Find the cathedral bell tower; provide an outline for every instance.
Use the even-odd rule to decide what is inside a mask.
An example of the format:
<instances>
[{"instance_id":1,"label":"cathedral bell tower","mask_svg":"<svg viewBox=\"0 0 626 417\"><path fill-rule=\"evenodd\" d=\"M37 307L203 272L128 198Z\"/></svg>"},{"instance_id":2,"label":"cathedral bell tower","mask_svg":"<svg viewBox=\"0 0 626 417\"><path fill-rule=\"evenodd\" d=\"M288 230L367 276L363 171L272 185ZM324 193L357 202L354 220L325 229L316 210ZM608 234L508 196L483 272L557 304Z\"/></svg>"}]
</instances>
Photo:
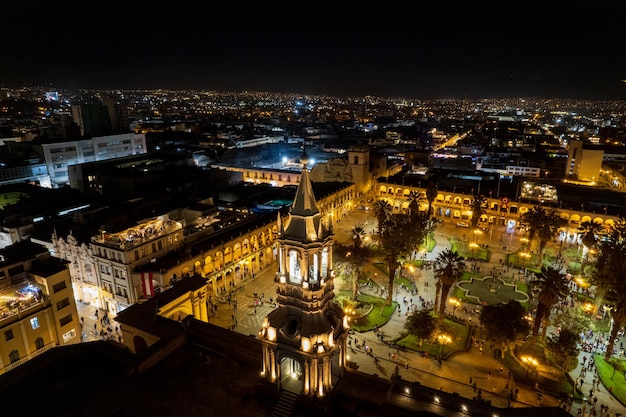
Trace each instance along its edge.
<instances>
[{"instance_id":1,"label":"cathedral bell tower","mask_svg":"<svg viewBox=\"0 0 626 417\"><path fill-rule=\"evenodd\" d=\"M300 158L303 165L299 186L287 220L283 223L279 213L278 218L279 236L277 240L279 252L276 293L277 307L266 316L260 331L263 353L262 377L268 382L277 386L280 391L285 390L310 397L325 397L336 385L343 374L346 357L347 322L340 307L334 301L334 275L332 267L332 248L333 242L332 223L326 224L317 207L307 169L308 157L305 151Z\"/></svg>"}]
</instances>

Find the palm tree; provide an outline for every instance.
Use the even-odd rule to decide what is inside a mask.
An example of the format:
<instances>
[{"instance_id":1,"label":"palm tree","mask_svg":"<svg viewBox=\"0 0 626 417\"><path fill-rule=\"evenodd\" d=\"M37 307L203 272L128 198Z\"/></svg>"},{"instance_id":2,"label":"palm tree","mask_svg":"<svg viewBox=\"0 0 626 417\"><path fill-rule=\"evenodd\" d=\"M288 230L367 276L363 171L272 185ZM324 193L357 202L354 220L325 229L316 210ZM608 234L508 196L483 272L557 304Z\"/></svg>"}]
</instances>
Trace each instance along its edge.
<instances>
[{"instance_id":1,"label":"palm tree","mask_svg":"<svg viewBox=\"0 0 626 417\"><path fill-rule=\"evenodd\" d=\"M353 246L356 250L360 248L362 243L362 239L365 235L365 231L363 227L361 226L356 226L351 229L351 232L353 240Z\"/></svg>"},{"instance_id":2,"label":"palm tree","mask_svg":"<svg viewBox=\"0 0 626 417\"><path fill-rule=\"evenodd\" d=\"M581 263L580 268L580 273L584 276L584 262L587 256L588 251L594 247L597 243L598 237L603 228L601 222L591 221L585 221L580 224L578 229L579 233L582 233L583 252L580 259Z\"/></svg>"},{"instance_id":3,"label":"palm tree","mask_svg":"<svg viewBox=\"0 0 626 417\"><path fill-rule=\"evenodd\" d=\"M608 361L610 360L619 331L626 325L626 286L623 285L621 289L615 291L611 291L611 295L613 296L612 305L610 310L613 321L609 334L607 346L605 353L605 360Z\"/></svg>"},{"instance_id":4,"label":"palm tree","mask_svg":"<svg viewBox=\"0 0 626 417\"><path fill-rule=\"evenodd\" d=\"M377 220L378 224L378 235L379 241L381 238L383 225L386 219L388 218L392 211L392 206L385 200L379 199L373 203L373 213Z\"/></svg>"},{"instance_id":5,"label":"palm tree","mask_svg":"<svg viewBox=\"0 0 626 417\"><path fill-rule=\"evenodd\" d=\"M538 231L541 227L543 225L546 214L545 209L539 206L536 206L531 209L520 216L520 220L524 223L528 225L529 231L529 238L528 249L530 250L532 247L533 241Z\"/></svg>"},{"instance_id":6,"label":"palm tree","mask_svg":"<svg viewBox=\"0 0 626 417\"><path fill-rule=\"evenodd\" d=\"M418 191L412 190L408 196L408 200L410 201L409 206L410 215L415 216L419 214L421 203L425 202L425 197L423 193Z\"/></svg>"},{"instance_id":7,"label":"palm tree","mask_svg":"<svg viewBox=\"0 0 626 417\"><path fill-rule=\"evenodd\" d=\"M447 248L438 255L434 262L434 275L437 281L438 295L438 307L439 323L443 322L447 297L452 286L461 279L466 269L466 265L463 258L449 248ZM434 306L437 310L437 299Z\"/></svg>"},{"instance_id":8,"label":"palm tree","mask_svg":"<svg viewBox=\"0 0 626 417\"><path fill-rule=\"evenodd\" d=\"M615 223L610 226L607 239L602 241L599 246L599 254L594 262L595 271L592 277L593 282L603 296L603 303L612 305L611 311L611 315L613 319L613 326L610 332L605 357L608 361L612 353L615 340L618 332L626 323L626 290L623 278L624 271L626 270L626 219L620 217Z\"/></svg>"},{"instance_id":9,"label":"palm tree","mask_svg":"<svg viewBox=\"0 0 626 417\"><path fill-rule=\"evenodd\" d=\"M386 302L389 306L392 302L393 290L396 272L401 265L401 259L406 258L423 243L426 235L430 231L429 226L429 222L426 216L419 215L414 217L400 213L390 215L383 223L380 238L381 244L384 254L384 260L389 272L388 292Z\"/></svg>"},{"instance_id":10,"label":"palm tree","mask_svg":"<svg viewBox=\"0 0 626 417\"><path fill-rule=\"evenodd\" d=\"M532 346L536 345L539 330L543 321L544 324L544 335L547 328L547 323L549 316L551 307L567 296L568 292L568 282L566 276L558 269L550 267L543 267L540 272L535 274L534 278L530 282L531 286L535 288L537 292L537 305L532 335Z\"/></svg>"},{"instance_id":11,"label":"palm tree","mask_svg":"<svg viewBox=\"0 0 626 417\"><path fill-rule=\"evenodd\" d=\"M539 246L538 250L539 256L539 261L538 266L541 267L543 259L543 252L547 243L557 235L559 228L567 224L567 221L561 217L558 211L554 210L549 211L540 206L536 206L522 215L521 220L529 226L529 249L531 249L533 241L536 236L539 238Z\"/></svg>"},{"instance_id":12,"label":"palm tree","mask_svg":"<svg viewBox=\"0 0 626 417\"><path fill-rule=\"evenodd\" d=\"M486 212L487 199L483 196L478 196L472 199L471 203L472 217L470 220L472 230L476 229L479 221Z\"/></svg>"},{"instance_id":13,"label":"palm tree","mask_svg":"<svg viewBox=\"0 0 626 417\"><path fill-rule=\"evenodd\" d=\"M554 238L558 233L560 228L566 225L567 221L561 217L558 211L555 210L545 211L545 216L538 231L539 243L539 255L538 268L542 266L544 250L548 242L554 239Z\"/></svg>"},{"instance_id":14,"label":"palm tree","mask_svg":"<svg viewBox=\"0 0 626 417\"><path fill-rule=\"evenodd\" d=\"M438 194L437 186L435 182L430 182L427 187L426 190L426 198L428 202L428 210L427 214L430 219L433 215L433 211L432 206Z\"/></svg>"},{"instance_id":15,"label":"palm tree","mask_svg":"<svg viewBox=\"0 0 626 417\"><path fill-rule=\"evenodd\" d=\"M583 221L578 228L578 232L583 235L581 240L583 244L588 248L594 247L597 242L597 237L602 230L602 225L600 222L592 221Z\"/></svg>"}]
</instances>

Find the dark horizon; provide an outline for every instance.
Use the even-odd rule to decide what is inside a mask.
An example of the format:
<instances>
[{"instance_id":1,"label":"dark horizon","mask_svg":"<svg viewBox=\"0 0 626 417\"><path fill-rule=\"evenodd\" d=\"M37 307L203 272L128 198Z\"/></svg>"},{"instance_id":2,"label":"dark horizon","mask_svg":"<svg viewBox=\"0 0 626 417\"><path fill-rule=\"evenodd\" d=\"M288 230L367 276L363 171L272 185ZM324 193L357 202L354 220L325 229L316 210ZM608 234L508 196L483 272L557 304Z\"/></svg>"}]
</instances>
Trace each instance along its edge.
<instances>
[{"instance_id":1,"label":"dark horizon","mask_svg":"<svg viewBox=\"0 0 626 417\"><path fill-rule=\"evenodd\" d=\"M527 97L619 100L626 99L626 35L621 20L626 7L616 0L592 5L566 1L526 2L523 6L486 1L476 4L450 2L422 5L414 10L392 4L376 9L359 8L343 12L321 6L298 12L259 5L227 7L219 11L199 11L184 2L164 9L153 4L145 6L111 3L86 5L74 0L63 3L63 7L51 7L48 3L7 0L0 34L5 41L0 47L4 65L0 67L0 86L12 87L46 85L70 89L147 89L235 91L261 91L318 95L399 97L420 99L511 98Z\"/></svg>"}]
</instances>

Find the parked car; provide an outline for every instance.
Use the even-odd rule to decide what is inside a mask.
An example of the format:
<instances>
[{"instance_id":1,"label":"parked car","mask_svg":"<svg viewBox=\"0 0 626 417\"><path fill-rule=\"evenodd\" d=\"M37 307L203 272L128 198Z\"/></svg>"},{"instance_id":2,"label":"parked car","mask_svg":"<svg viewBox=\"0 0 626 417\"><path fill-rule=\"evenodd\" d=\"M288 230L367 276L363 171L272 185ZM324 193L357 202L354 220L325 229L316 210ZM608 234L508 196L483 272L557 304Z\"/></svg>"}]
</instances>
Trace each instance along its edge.
<instances>
[{"instance_id":1,"label":"parked car","mask_svg":"<svg viewBox=\"0 0 626 417\"><path fill-rule=\"evenodd\" d=\"M469 224L466 222L460 221L458 222L457 222L456 226L458 227L469 228Z\"/></svg>"}]
</instances>

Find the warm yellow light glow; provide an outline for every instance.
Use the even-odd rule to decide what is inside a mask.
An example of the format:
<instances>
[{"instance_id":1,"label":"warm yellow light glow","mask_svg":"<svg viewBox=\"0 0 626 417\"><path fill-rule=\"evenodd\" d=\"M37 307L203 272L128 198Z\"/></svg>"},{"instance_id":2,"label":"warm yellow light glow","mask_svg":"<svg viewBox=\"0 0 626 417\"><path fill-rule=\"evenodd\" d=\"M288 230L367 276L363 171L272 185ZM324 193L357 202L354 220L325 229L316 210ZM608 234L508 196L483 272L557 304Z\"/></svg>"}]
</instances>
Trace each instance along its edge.
<instances>
[{"instance_id":1,"label":"warm yellow light glow","mask_svg":"<svg viewBox=\"0 0 626 417\"><path fill-rule=\"evenodd\" d=\"M528 365L536 366L538 365L538 361L537 359L533 357L528 355L525 355L521 357L521 358L524 363Z\"/></svg>"},{"instance_id":2,"label":"warm yellow light glow","mask_svg":"<svg viewBox=\"0 0 626 417\"><path fill-rule=\"evenodd\" d=\"M301 349L305 352L309 352L311 348L311 344L309 338L303 338L301 344Z\"/></svg>"},{"instance_id":3,"label":"warm yellow light glow","mask_svg":"<svg viewBox=\"0 0 626 417\"><path fill-rule=\"evenodd\" d=\"M269 327L268 330L268 339L271 341L275 341L276 339L276 329L272 327Z\"/></svg>"}]
</instances>

